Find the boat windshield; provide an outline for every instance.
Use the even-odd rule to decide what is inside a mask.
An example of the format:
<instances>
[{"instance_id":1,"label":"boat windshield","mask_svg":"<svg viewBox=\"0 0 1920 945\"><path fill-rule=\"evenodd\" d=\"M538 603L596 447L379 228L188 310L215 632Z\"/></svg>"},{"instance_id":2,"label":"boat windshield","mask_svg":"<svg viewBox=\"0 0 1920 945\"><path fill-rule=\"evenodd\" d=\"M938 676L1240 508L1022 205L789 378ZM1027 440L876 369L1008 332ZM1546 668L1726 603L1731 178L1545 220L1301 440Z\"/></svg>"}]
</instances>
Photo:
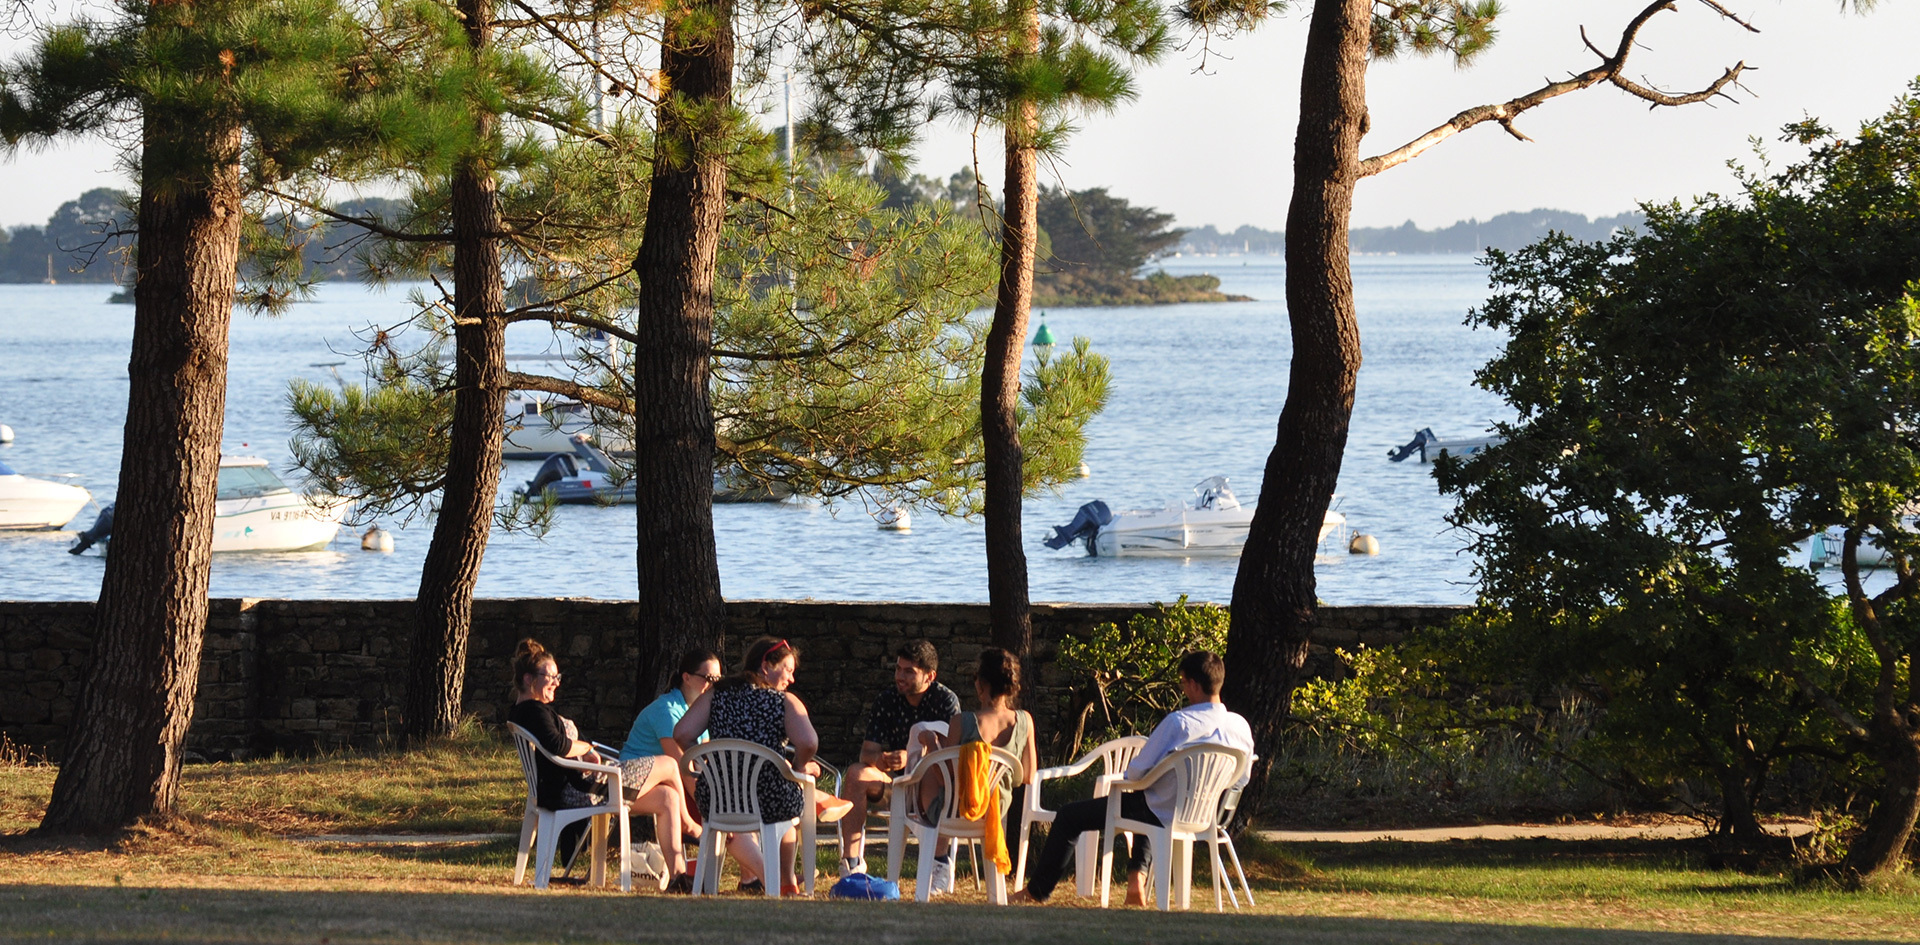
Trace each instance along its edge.
<instances>
[{"instance_id":1,"label":"boat windshield","mask_svg":"<svg viewBox=\"0 0 1920 945\"><path fill-rule=\"evenodd\" d=\"M290 491L286 484L266 466L230 466L219 469L217 499L249 498Z\"/></svg>"},{"instance_id":2,"label":"boat windshield","mask_svg":"<svg viewBox=\"0 0 1920 945\"><path fill-rule=\"evenodd\" d=\"M0 475L19 475L4 463L0 463Z\"/></svg>"}]
</instances>

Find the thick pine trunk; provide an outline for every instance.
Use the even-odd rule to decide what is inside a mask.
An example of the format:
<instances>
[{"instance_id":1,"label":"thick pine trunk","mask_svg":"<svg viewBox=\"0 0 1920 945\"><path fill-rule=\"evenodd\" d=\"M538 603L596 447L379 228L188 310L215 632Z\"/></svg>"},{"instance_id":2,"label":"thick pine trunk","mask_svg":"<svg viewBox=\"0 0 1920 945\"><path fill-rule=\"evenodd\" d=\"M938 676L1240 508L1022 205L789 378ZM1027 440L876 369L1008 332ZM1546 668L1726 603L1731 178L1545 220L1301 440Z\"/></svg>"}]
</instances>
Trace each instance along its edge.
<instances>
[{"instance_id":1,"label":"thick pine trunk","mask_svg":"<svg viewBox=\"0 0 1920 945\"><path fill-rule=\"evenodd\" d=\"M714 425L709 392L716 256L725 210L734 57L733 0L668 0L660 66L669 91L657 112L656 153L643 238L634 263L639 283L634 371L639 606L636 699L643 703L668 687L680 654L694 644L719 648L724 638L724 614L712 521Z\"/></svg>"},{"instance_id":2,"label":"thick pine trunk","mask_svg":"<svg viewBox=\"0 0 1920 945\"><path fill-rule=\"evenodd\" d=\"M1907 862L1907 850L1920 809L1920 731L1907 721L1917 713L1911 705L1899 710L1881 710L1870 725L1868 755L1881 767L1882 783L1864 830L1854 840L1840 866L1844 874L1866 876L1897 871Z\"/></svg>"},{"instance_id":3,"label":"thick pine trunk","mask_svg":"<svg viewBox=\"0 0 1920 945\"><path fill-rule=\"evenodd\" d=\"M502 312L505 308L499 234L501 230L497 183L491 169L479 158L468 158L453 172L450 190L454 241L455 347L455 391L447 470L433 535L422 568L403 719L404 733L409 739L450 734L459 723L474 592L490 534L502 466L503 413L507 385ZM460 0L469 45L478 55L490 42L492 0ZM476 109L477 138L483 142L492 133L495 116Z\"/></svg>"},{"instance_id":4,"label":"thick pine trunk","mask_svg":"<svg viewBox=\"0 0 1920 945\"><path fill-rule=\"evenodd\" d=\"M205 626L215 497L226 394L227 338L232 312L242 211L240 131L149 114L144 122L145 141L167 143L170 156L198 150L208 166L172 173L151 157L144 171L139 209L134 331L129 366L130 391L112 544L93 621L93 649L64 759L40 830L57 834L103 833L128 826L145 816L170 814L175 804L182 741L191 720Z\"/></svg>"},{"instance_id":5,"label":"thick pine trunk","mask_svg":"<svg viewBox=\"0 0 1920 945\"><path fill-rule=\"evenodd\" d=\"M1361 140L1367 125L1365 87L1371 7L1369 0L1315 0L1304 58L1293 190L1286 227L1286 289L1293 346L1288 392L1233 591L1224 701L1250 719L1260 755L1247 796L1260 799L1316 621L1314 561L1318 532L1337 482L1347 437L1361 352L1349 262L1348 226ZM1258 803L1242 807L1255 815Z\"/></svg>"},{"instance_id":6,"label":"thick pine trunk","mask_svg":"<svg viewBox=\"0 0 1920 945\"><path fill-rule=\"evenodd\" d=\"M1006 130L1004 199L1000 275L982 374L981 403L984 456L984 520L992 642L1026 660L1031 649L1032 635L1027 563L1022 538L1023 453L1017 421L1025 333L1030 314L1037 239L1037 153L1033 145L1037 111L1032 103L1019 103L1012 108Z\"/></svg>"}]
</instances>

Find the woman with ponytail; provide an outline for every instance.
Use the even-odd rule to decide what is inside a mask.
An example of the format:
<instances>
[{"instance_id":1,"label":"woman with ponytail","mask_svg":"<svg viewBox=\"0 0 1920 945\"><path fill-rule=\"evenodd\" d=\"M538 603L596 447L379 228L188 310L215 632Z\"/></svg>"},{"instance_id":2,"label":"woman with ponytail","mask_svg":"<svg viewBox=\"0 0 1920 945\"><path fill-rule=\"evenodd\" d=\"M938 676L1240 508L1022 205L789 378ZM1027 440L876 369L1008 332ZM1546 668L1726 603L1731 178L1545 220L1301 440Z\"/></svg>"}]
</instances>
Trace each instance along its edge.
<instances>
[{"instance_id":1,"label":"woman with ponytail","mask_svg":"<svg viewBox=\"0 0 1920 945\"><path fill-rule=\"evenodd\" d=\"M922 732L922 742L929 750L977 742L1004 749L1020 759L1024 780L1007 797L1001 798L1002 816L1006 821L1004 836L1013 839L1012 857L1018 855L1017 845L1025 841L1018 828L1020 809L1038 768L1033 719L1029 713L1014 708L1021 688L1021 663L1009 650L991 646L982 652L973 684L978 707L975 711L959 713L948 722L947 733ZM952 891L953 876L948 837L939 838L932 880L934 895ZM923 810L937 810L944 804L942 794L948 788L938 779L930 778L922 782Z\"/></svg>"},{"instance_id":2,"label":"woman with ponytail","mask_svg":"<svg viewBox=\"0 0 1920 945\"><path fill-rule=\"evenodd\" d=\"M552 706L562 678L552 653L530 637L521 641L511 659L515 678L514 701L506 720L523 728L551 755L597 764L618 763L600 756L589 742L581 740L575 722L560 715ZM687 873L682 837L689 825L683 821L684 800L674 765L645 763L623 765L622 785L632 811L653 815L657 838L672 874L662 888L677 892L691 892L691 878ZM536 798L539 805L552 811L596 805L605 788L596 775L557 765L542 755L536 755ZM568 826L557 839L557 848L570 863L586 820Z\"/></svg>"}]
</instances>

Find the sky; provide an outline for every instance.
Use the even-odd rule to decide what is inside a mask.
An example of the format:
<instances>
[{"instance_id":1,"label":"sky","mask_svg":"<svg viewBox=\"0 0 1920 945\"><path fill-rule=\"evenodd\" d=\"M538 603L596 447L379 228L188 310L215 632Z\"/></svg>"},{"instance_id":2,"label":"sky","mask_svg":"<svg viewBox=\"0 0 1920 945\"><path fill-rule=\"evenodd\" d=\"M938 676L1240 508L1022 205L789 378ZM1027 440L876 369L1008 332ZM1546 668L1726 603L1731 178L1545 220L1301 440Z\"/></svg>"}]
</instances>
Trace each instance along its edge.
<instances>
[{"instance_id":1,"label":"sky","mask_svg":"<svg viewBox=\"0 0 1920 945\"><path fill-rule=\"evenodd\" d=\"M1661 201L1732 189L1728 160L1756 165L1750 139L1761 138L1777 164L1793 159L1798 149L1778 142L1780 126L1811 115L1846 133L1883 112L1920 72L1920 1L1884 0L1868 14L1845 13L1837 0L1729 0L1730 8L1762 32L1750 33L1694 0L1679 0L1644 29L1627 71L1635 80L1674 92L1703 87L1736 61L1749 65L1731 102L1656 109L1606 84L1559 97L1519 117L1517 127L1534 141L1518 142L1491 122L1461 134L1407 164L1360 183L1352 220L1354 226L1396 226L1410 219L1425 228L1541 207L1599 216L1628 211L1642 201ZM1252 34L1213 43L1203 63L1197 47L1174 53L1137 74L1138 98L1113 112L1076 118L1077 133L1042 166L1047 181L1076 189L1105 186L1115 195L1174 214L1178 225L1283 229L1291 181L1291 155L1306 18L1292 13L1269 21ZM1374 63L1367 77L1373 129L1362 145L1366 155L1391 150L1468 107L1509 99L1598 62L1581 43L1580 27L1603 49L1614 48L1624 23L1645 4L1639 0L1508 0L1496 44L1465 70L1441 58ZM127 186L111 144L87 140L0 159L0 224L41 223L63 202L94 186ZM1001 176L997 132L937 123L914 151L916 171L943 178L980 155L981 176L996 186ZM0 38L0 52L19 47Z\"/></svg>"}]
</instances>

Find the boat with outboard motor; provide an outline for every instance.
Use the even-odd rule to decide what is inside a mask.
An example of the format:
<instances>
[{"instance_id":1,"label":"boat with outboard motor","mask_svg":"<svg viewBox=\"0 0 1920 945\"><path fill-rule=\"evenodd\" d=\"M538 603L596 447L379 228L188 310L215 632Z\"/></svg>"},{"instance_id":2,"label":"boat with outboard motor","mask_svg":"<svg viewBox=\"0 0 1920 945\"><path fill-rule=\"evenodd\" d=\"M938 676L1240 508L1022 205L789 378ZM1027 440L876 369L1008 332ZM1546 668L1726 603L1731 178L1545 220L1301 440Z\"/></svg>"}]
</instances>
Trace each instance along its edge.
<instances>
[{"instance_id":1,"label":"boat with outboard motor","mask_svg":"<svg viewBox=\"0 0 1920 945\"><path fill-rule=\"evenodd\" d=\"M1106 557L1123 556L1193 557L1241 555L1253 516L1253 506L1241 504L1230 488L1227 477L1215 476L1196 484L1193 504L1156 509L1112 511L1103 500L1083 504L1070 524L1054 528L1043 544L1057 551L1077 541L1083 542L1089 555ZM1347 523L1344 514L1328 509L1317 539L1322 541Z\"/></svg>"},{"instance_id":2,"label":"boat with outboard motor","mask_svg":"<svg viewBox=\"0 0 1920 945\"><path fill-rule=\"evenodd\" d=\"M70 522L92 498L85 488L22 475L0 462L0 529L57 529Z\"/></svg>"},{"instance_id":3,"label":"boat with outboard motor","mask_svg":"<svg viewBox=\"0 0 1920 945\"><path fill-rule=\"evenodd\" d=\"M260 457L222 456L218 472L212 552L217 553L319 551L335 539L352 501L342 497L296 493ZM69 553L78 554L99 543L104 554L112 532L113 504L107 504L91 527L81 534Z\"/></svg>"},{"instance_id":4,"label":"boat with outboard motor","mask_svg":"<svg viewBox=\"0 0 1920 945\"><path fill-rule=\"evenodd\" d=\"M631 474L623 470L617 471L608 455L591 443L587 434L581 431L568 437L570 452L549 454L533 478L514 491L518 495L531 498L545 494L560 504L632 504L635 500L635 486Z\"/></svg>"},{"instance_id":5,"label":"boat with outboard motor","mask_svg":"<svg viewBox=\"0 0 1920 945\"><path fill-rule=\"evenodd\" d=\"M1506 442L1504 437L1493 435L1442 440L1429 428L1423 428L1416 433L1413 440L1406 445L1389 450L1388 457L1391 462L1400 462L1417 453L1420 463L1428 463L1447 455L1462 457L1472 456L1488 448Z\"/></svg>"}]
</instances>

